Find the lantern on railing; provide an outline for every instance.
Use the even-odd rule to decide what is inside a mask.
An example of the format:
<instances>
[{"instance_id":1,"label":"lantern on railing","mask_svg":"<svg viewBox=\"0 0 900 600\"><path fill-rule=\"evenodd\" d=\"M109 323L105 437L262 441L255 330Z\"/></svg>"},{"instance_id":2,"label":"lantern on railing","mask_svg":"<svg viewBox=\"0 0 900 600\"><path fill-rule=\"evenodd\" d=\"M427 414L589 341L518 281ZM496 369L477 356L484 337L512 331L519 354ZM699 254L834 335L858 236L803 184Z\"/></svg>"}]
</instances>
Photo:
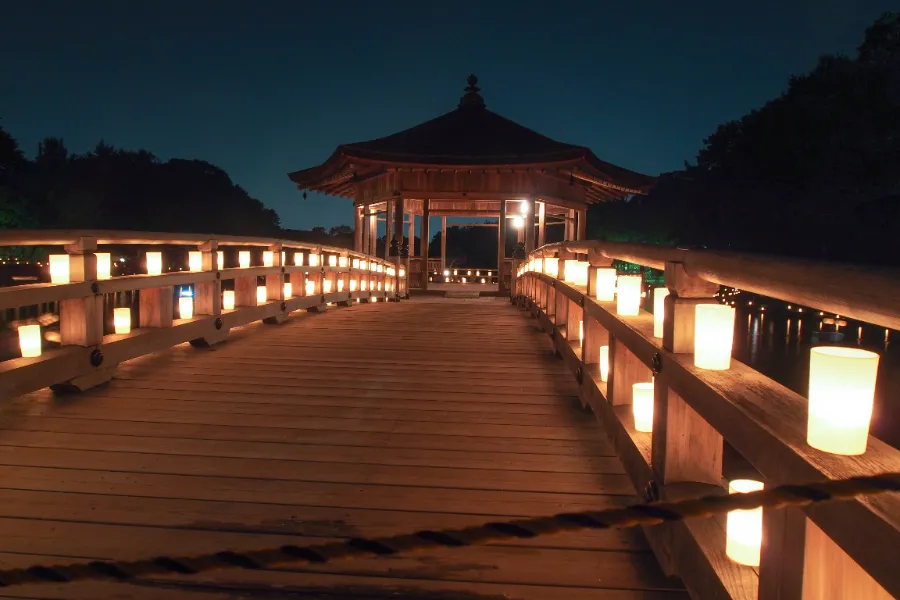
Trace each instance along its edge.
<instances>
[{"instance_id":1,"label":"lantern on railing","mask_svg":"<svg viewBox=\"0 0 900 600\"><path fill-rule=\"evenodd\" d=\"M249 251L239 251L239 268L249 268L251 260Z\"/></svg>"},{"instance_id":2,"label":"lantern on railing","mask_svg":"<svg viewBox=\"0 0 900 600\"><path fill-rule=\"evenodd\" d=\"M193 297L186 297L182 296L184 297L179 297L179 317L182 319L189 319L193 317Z\"/></svg>"},{"instance_id":3,"label":"lantern on railing","mask_svg":"<svg viewBox=\"0 0 900 600\"><path fill-rule=\"evenodd\" d=\"M235 292L231 290L223 291L223 310L233 310L235 307Z\"/></svg>"},{"instance_id":4,"label":"lantern on railing","mask_svg":"<svg viewBox=\"0 0 900 600\"><path fill-rule=\"evenodd\" d=\"M623 316L636 316L640 314L640 309L642 278L640 275L624 275L617 278L617 314Z\"/></svg>"},{"instance_id":5,"label":"lantern on railing","mask_svg":"<svg viewBox=\"0 0 900 600\"><path fill-rule=\"evenodd\" d=\"M383 273L384 271L384 265L382 264L378 264L377 268L377 272L379 273Z\"/></svg>"},{"instance_id":6,"label":"lantern on railing","mask_svg":"<svg viewBox=\"0 0 900 600\"><path fill-rule=\"evenodd\" d=\"M617 275L616 268L596 268L595 285L595 296L598 301L610 302L615 300L616 291Z\"/></svg>"},{"instance_id":7,"label":"lantern on railing","mask_svg":"<svg viewBox=\"0 0 900 600\"><path fill-rule=\"evenodd\" d=\"M323 282L323 293L328 294L326 293L331 293L332 289L332 281L326 278Z\"/></svg>"},{"instance_id":8,"label":"lantern on railing","mask_svg":"<svg viewBox=\"0 0 900 600\"><path fill-rule=\"evenodd\" d=\"M449 277L450 273L450 271L446 269L443 271L443 275L445 278Z\"/></svg>"},{"instance_id":9,"label":"lantern on railing","mask_svg":"<svg viewBox=\"0 0 900 600\"><path fill-rule=\"evenodd\" d=\"M485 284L486 282L485 278L481 278L481 284Z\"/></svg>"},{"instance_id":10,"label":"lantern on railing","mask_svg":"<svg viewBox=\"0 0 900 600\"><path fill-rule=\"evenodd\" d=\"M110 253L95 253L94 255L96 259L96 271L98 280L107 280L111 278L111 257Z\"/></svg>"},{"instance_id":11,"label":"lantern on railing","mask_svg":"<svg viewBox=\"0 0 900 600\"><path fill-rule=\"evenodd\" d=\"M20 350L22 358L32 358L41 356L42 346L40 324L34 324L32 325L24 325L18 327L18 333Z\"/></svg>"},{"instance_id":12,"label":"lantern on railing","mask_svg":"<svg viewBox=\"0 0 900 600\"><path fill-rule=\"evenodd\" d=\"M280 263L283 267L286 263L286 252L282 251L281 254L281 263Z\"/></svg>"},{"instance_id":13,"label":"lantern on railing","mask_svg":"<svg viewBox=\"0 0 900 600\"><path fill-rule=\"evenodd\" d=\"M114 308L113 317L114 330L115 334L128 334L131 330L131 309L126 307L121 308Z\"/></svg>"},{"instance_id":14,"label":"lantern on railing","mask_svg":"<svg viewBox=\"0 0 900 600\"><path fill-rule=\"evenodd\" d=\"M224 252L222 251L217 251L217 266L218 270L220 270L224 269Z\"/></svg>"},{"instance_id":15,"label":"lantern on railing","mask_svg":"<svg viewBox=\"0 0 900 600\"><path fill-rule=\"evenodd\" d=\"M651 382L633 383L633 396L632 401L635 431L648 433L652 432L654 407L654 383Z\"/></svg>"},{"instance_id":16,"label":"lantern on railing","mask_svg":"<svg viewBox=\"0 0 900 600\"><path fill-rule=\"evenodd\" d=\"M353 258L351 264L351 268L356 269L360 268L360 259L358 258Z\"/></svg>"},{"instance_id":17,"label":"lantern on railing","mask_svg":"<svg viewBox=\"0 0 900 600\"><path fill-rule=\"evenodd\" d=\"M301 252L295 252L294 255L294 265L297 266L302 266L303 264L303 253Z\"/></svg>"},{"instance_id":18,"label":"lantern on railing","mask_svg":"<svg viewBox=\"0 0 900 600\"><path fill-rule=\"evenodd\" d=\"M310 296L315 294L315 280L307 279L305 283L305 292L306 296Z\"/></svg>"},{"instance_id":19,"label":"lantern on railing","mask_svg":"<svg viewBox=\"0 0 900 600\"><path fill-rule=\"evenodd\" d=\"M190 251L188 254L188 265L189 271L193 272L197 272L202 270L202 252L198 251Z\"/></svg>"},{"instance_id":20,"label":"lantern on railing","mask_svg":"<svg viewBox=\"0 0 900 600\"><path fill-rule=\"evenodd\" d=\"M314 266L319 266L320 255L311 253L309 255L309 266L316 267Z\"/></svg>"},{"instance_id":21,"label":"lantern on railing","mask_svg":"<svg viewBox=\"0 0 900 600\"><path fill-rule=\"evenodd\" d=\"M401 267L399 271L399 275L401 278L406 276L406 272L404 268Z\"/></svg>"},{"instance_id":22,"label":"lantern on railing","mask_svg":"<svg viewBox=\"0 0 900 600\"><path fill-rule=\"evenodd\" d=\"M368 280L367 278L361 278L360 281L360 289L361 291L365 291L367 290L367 286Z\"/></svg>"},{"instance_id":23,"label":"lantern on railing","mask_svg":"<svg viewBox=\"0 0 900 600\"><path fill-rule=\"evenodd\" d=\"M343 268L348 266L348 257L344 256L340 256L338 262L338 266Z\"/></svg>"},{"instance_id":24,"label":"lantern on railing","mask_svg":"<svg viewBox=\"0 0 900 600\"><path fill-rule=\"evenodd\" d=\"M337 265L337 256L335 255L330 255L328 258L328 262L330 267L336 267Z\"/></svg>"},{"instance_id":25,"label":"lantern on railing","mask_svg":"<svg viewBox=\"0 0 900 600\"><path fill-rule=\"evenodd\" d=\"M700 304L695 309L694 354L694 363L696 367L709 370L726 370L730 368L733 340L735 309L729 306L717 304Z\"/></svg>"},{"instance_id":26,"label":"lantern on railing","mask_svg":"<svg viewBox=\"0 0 900 600\"><path fill-rule=\"evenodd\" d=\"M659 287L653 289L654 331L654 337L658 338L662 338L663 336L665 313L665 299L669 294L668 288L664 287Z\"/></svg>"},{"instance_id":27,"label":"lantern on railing","mask_svg":"<svg viewBox=\"0 0 900 600\"><path fill-rule=\"evenodd\" d=\"M291 298L292 296L292 286L291 282L285 282L283 285L283 294L285 299Z\"/></svg>"},{"instance_id":28,"label":"lantern on railing","mask_svg":"<svg viewBox=\"0 0 900 600\"><path fill-rule=\"evenodd\" d=\"M338 292L342 292L344 288L344 282L343 278L341 278L337 280L337 290Z\"/></svg>"},{"instance_id":29,"label":"lantern on railing","mask_svg":"<svg viewBox=\"0 0 900 600\"><path fill-rule=\"evenodd\" d=\"M265 285L260 285L262 286L257 286L256 292L256 296L257 304L258 305L266 304L267 300L267 289Z\"/></svg>"},{"instance_id":30,"label":"lantern on railing","mask_svg":"<svg viewBox=\"0 0 900 600\"><path fill-rule=\"evenodd\" d=\"M160 275L162 272L162 252L147 252L146 257L147 273L150 275Z\"/></svg>"},{"instance_id":31,"label":"lantern on railing","mask_svg":"<svg viewBox=\"0 0 900 600\"><path fill-rule=\"evenodd\" d=\"M68 254L53 254L49 256L49 266L51 283L56 284L66 284L70 282L70 274L69 267L70 263Z\"/></svg>"},{"instance_id":32,"label":"lantern on railing","mask_svg":"<svg viewBox=\"0 0 900 600\"><path fill-rule=\"evenodd\" d=\"M735 510L727 513L726 528L726 553L728 557L737 563L753 567L759 567L761 550L763 509L759 507L754 509L744 510ZM729 482L729 494L753 492L763 490L764 486L763 482L746 479L739 479Z\"/></svg>"},{"instance_id":33,"label":"lantern on railing","mask_svg":"<svg viewBox=\"0 0 900 600\"><path fill-rule=\"evenodd\" d=\"M274 251L263 251L263 267L270 267L274 266Z\"/></svg>"},{"instance_id":34,"label":"lantern on railing","mask_svg":"<svg viewBox=\"0 0 900 600\"><path fill-rule=\"evenodd\" d=\"M609 373L609 345L604 345L599 348L600 373L602 382L607 382Z\"/></svg>"},{"instance_id":35,"label":"lantern on railing","mask_svg":"<svg viewBox=\"0 0 900 600\"><path fill-rule=\"evenodd\" d=\"M354 292L352 291L356 291L357 287L357 280L355 279L350 279L349 286L349 291Z\"/></svg>"},{"instance_id":36,"label":"lantern on railing","mask_svg":"<svg viewBox=\"0 0 900 600\"><path fill-rule=\"evenodd\" d=\"M533 268L534 271L539 273L543 272L544 259L540 257L534 259L534 263ZM491 274L489 270L487 274L489 278Z\"/></svg>"},{"instance_id":37,"label":"lantern on railing","mask_svg":"<svg viewBox=\"0 0 900 600\"><path fill-rule=\"evenodd\" d=\"M544 258L544 271L548 276L553 277L559 277L559 258Z\"/></svg>"},{"instance_id":38,"label":"lantern on railing","mask_svg":"<svg viewBox=\"0 0 900 600\"><path fill-rule=\"evenodd\" d=\"M879 354L856 348L832 347L813 347L810 352L808 427L807 440L810 446L830 453L842 455L860 455L865 453L872 413L879 360Z\"/></svg>"}]
</instances>

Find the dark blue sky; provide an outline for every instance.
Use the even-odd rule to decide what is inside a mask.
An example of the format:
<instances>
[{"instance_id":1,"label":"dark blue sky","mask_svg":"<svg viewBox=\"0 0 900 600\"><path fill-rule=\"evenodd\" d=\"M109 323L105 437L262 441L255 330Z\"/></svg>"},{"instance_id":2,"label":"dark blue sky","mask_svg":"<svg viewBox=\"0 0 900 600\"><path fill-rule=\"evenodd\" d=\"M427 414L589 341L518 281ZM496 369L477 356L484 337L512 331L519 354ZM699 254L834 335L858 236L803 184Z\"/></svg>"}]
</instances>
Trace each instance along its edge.
<instances>
[{"instance_id":1,"label":"dark blue sky","mask_svg":"<svg viewBox=\"0 0 900 600\"><path fill-rule=\"evenodd\" d=\"M88 152L101 137L115 146L147 149L161 158L201 158L224 168L236 183L279 212L286 228L352 223L350 200L315 196L304 202L285 173L321 163L338 144L388 135L455 108L470 71L478 75L487 107L555 139L591 147L602 159L650 174L676 169L694 157L703 140L720 122L738 117L782 92L790 74L810 70L821 53L852 53L872 20L897 4L887 0L836 0L731 2L651 0L629 2L498 0L462 1L353 0L257 2L120 2L25 0L5 7L0 29L0 119L30 156L44 136L62 136L72 152Z\"/></svg>"}]
</instances>

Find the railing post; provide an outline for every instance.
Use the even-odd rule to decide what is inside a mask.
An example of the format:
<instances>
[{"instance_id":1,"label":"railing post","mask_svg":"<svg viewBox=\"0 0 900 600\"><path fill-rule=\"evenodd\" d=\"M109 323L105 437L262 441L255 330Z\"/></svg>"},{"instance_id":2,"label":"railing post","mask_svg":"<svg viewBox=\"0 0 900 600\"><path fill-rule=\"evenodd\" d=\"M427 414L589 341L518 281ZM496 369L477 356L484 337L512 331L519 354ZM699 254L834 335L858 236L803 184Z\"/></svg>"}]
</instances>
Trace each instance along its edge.
<instances>
[{"instance_id":1,"label":"railing post","mask_svg":"<svg viewBox=\"0 0 900 600\"><path fill-rule=\"evenodd\" d=\"M268 302L275 301L280 304L280 312L275 315L262 319L265 324L278 324L283 322L287 317L286 306L284 303L284 267L282 259L282 245L278 243L269 246L268 250L272 252L273 258L272 266L278 268L278 273L266 275L266 297Z\"/></svg>"},{"instance_id":2,"label":"railing post","mask_svg":"<svg viewBox=\"0 0 900 600\"><path fill-rule=\"evenodd\" d=\"M201 282L196 284L194 297L195 311L196 315L206 315L221 317L222 311L222 286L218 261L218 245L216 240L211 240L203 244L199 245L197 249L201 251L201 269L205 272L212 272L216 275L212 282ZM221 342L228 336L229 328L225 327L219 318L216 322L216 329L215 333L191 342L193 345L208 346Z\"/></svg>"}]
</instances>

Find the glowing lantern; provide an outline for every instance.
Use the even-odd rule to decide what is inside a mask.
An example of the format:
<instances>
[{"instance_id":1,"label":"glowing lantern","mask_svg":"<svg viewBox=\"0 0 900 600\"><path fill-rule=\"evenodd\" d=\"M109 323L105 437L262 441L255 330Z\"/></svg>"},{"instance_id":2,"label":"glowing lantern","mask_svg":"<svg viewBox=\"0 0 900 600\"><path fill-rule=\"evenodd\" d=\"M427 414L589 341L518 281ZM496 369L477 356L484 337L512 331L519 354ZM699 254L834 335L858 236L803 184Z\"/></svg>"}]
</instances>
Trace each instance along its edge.
<instances>
[{"instance_id":1,"label":"glowing lantern","mask_svg":"<svg viewBox=\"0 0 900 600\"><path fill-rule=\"evenodd\" d=\"M308 297L315 294L315 280L308 279L305 283L305 293Z\"/></svg>"},{"instance_id":2,"label":"glowing lantern","mask_svg":"<svg viewBox=\"0 0 900 600\"><path fill-rule=\"evenodd\" d=\"M370 302L374 302L373 303L377 302L378 299L379 298L374 296L370 298Z\"/></svg>"},{"instance_id":3,"label":"glowing lantern","mask_svg":"<svg viewBox=\"0 0 900 600\"><path fill-rule=\"evenodd\" d=\"M383 282L379 281L377 283L377 290L380 291L382 290L382 283Z\"/></svg>"},{"instance_id":4,"label":"glowing lantern","mask_svg":"<svg viewBox=\"0 0 900 600\"><path fill-rule=\"evenodd\" d=\"M248 268L250 265L250 251L239 251L239 268Z\"/></svg>"},{"instance_id":5,"label":"glowing lantern","mask_svg":"<svg viewBox=\"0 0 900 600\"><path fill-rule=\"evenodd\" d=\"M445 277L444 280L445 283L449 283L450 279L449 277Z\"/></svg>"},{"instance_id":6,"label":"glowing lantern","mask_svg":"<svg viewBox=\"0 0 900 600\"><path fill-rule=\"evenodd\" d=\"M181 319L189 319L193 317L193 297L179 297L179 314Z\"/></svg>"},{"instance_id":7,"label":"glowing lantern","mask_svg":"<svg viewBox=\"0 0 900 600\"><path fill-rule=\"evenodd\" d=\"M302 266L303 264L303 256L302 252L295 252L294 255L294 262L295 266Z\"/></svg>"},{"instance_id":8,"label":"glowing lantern","mask_svg":"<svg viewBox=\"0 0 900 600\"><path fill-rule=\"evenodd\" d=\"M199 251L191 251L188 253L189 271L193 272L197 272L202 270L202 253Z\"/></svg>"},{"instance_id":9,"label":"glowing lantern","mask_svg":"<svg viewBox=\"0 0 900 600\"><path fill-rule=\"evenodd\" d=\"M50 275L52 284L66 284L70 282L69 267L69 256L65 254L55 254L53 255L49 255Z\"/></svg>"},{"instance_id":10,"label":"glowing lantern","mask_svg":"<svg viewBox=\"0 0 900 600\"><path fill-rule=\"evenodd\" d=\"M544 258L544 273L552 277L559 277L559 258Z\"/></svg>"},{"instance_id":11,"label":"glowing lantern","mask_svg":"<svg viewBox=\"0 0 900 600\"><path fill-rule=\"evenodd\" d=\"M617 276L616 268L598 268L596 271L596 283L595 296L598 301L606 301L610 302L615 300Z\"/></svg>"},{"instance_id":12,"label":"glowing lantern","mask_svg":"<svg viewBox=\"0 0 900 600\"><path fill-rule=\"evenodd\" d=\"M338 262L338 266L344 268L342 267L347 267L348 263L348 258L345 256L340 256Z\"/></svg>"},{"instance_id":13,"label":"glowing lantern","mask_svg":"<svg viewBox=\"0 0 900 600\"><path fill-rule=\"evenodd\" d=\"M696 306L695 314L694 349L694 363L696 367L711 370L726 370L730 368L733 340L735 309L729 306L716 304L702 304Z\"/></svg>"},{"instance_id":14,"label":"glowing lantern","mask_svg":"<svg viewBox=\"0 0 900 600\"><path fill-rule=\"evenodd\" d=\"M763 511L761 507L752 509L746 510L735 510L727 513L726 530L726 555L737 563L758 568L760 561ZM740 479L729 482L729 494L756 492L764 489L764 484L758 481L746 479Z\"/></svg>"},{"instance_id":15,"label":"glowing lantern","mask_svg":"<svg viewBox=\"0 0 900 600\"><path fill-rule=\"evenodd\" d=\"M97 280L107 280L111 278L111 257L110 253L95 253L97 265Z\"/></svg>"},{"instance_id":16,"label":"glowing lantern","mask_svg":"<svg viewBox=\"0 0 900 600\"><path fill-rule=\"evenodd\" d=\"M633 397L632 401L635 430L648 433L652 432L654 406L654 383L637 383L633 384Z\"/></svg>"},{"instance_id":17,"label":"glowing lantern","mask_svg":"<svg viewBox=\"0 0 900 600\"><path fill-rule=\"evenodd\" d=\"M565 262L565 271L564 276L566 282L581 286L587 286L588 274L589 263L585 261L578 261L570 260Z\"/></svg>"},{"instance_id":18,"label":"glowing lantern","mask_svg":"<svg viewBox=\"0 0 900 600\"><path fill-rule=\"evenodd\" d=\"M663 338L663 333L665 313L665 299L669 294L668 288L664 287L659 287L654 289L653 293L654 321L654 337L659 338Z\"/></svg>"},{"instance_id":19,"label":"glowing lantern","mask_svg":"<svg viewBox=\"0 0 900 600\"><path fill-rule=\"evenodd\" d=\"M162 252L147 252L146 255L147 273L150 275L160 275L162 271Z\"/></svg>"},{"instance_id":20,"label":"glowing lantern","mask_svg":"<svg viewBox=\"0 0 900 600\"><path fill-rule=\"evenodd\" d=\"M286 282L283 284L284 296L285 299L293 297L292 296L292 285L290 282Z\"/></svg>"},{"instance_id":21,"label":"glowing lantern","mask_svg":"<svg viewBox=\"0 0 900 600\"><path fill-rule=\"evenodd\" d=\"M512 224L515 229L519 229L523 228L525 224L525 219L521 216L517 215L512 218L513 223Z\"/></svg>"},{"instance_id":22,"label":"glowing lantern","mask_svg":"<svg viewBox=\"0 0 900 600\"><path fill-rule=\"evenodd\" d=\"M356 269L360 268L360 259L356 258L352 258L351 268Z\"/></svg>"},{"instance_id":23,"label":"glowing lantern","mask_svg":"<svg viewBox=\"0 0 900 600\"><path fill-rule=\"evenodd\" d=\"M309 258L309 266L318 266L319 264L319 255L310 253Z\"/></svg>"},{"instance_id":24,"label":"glowing lantern","mask_svg":"<svg viewBox=\"0 0 900 600\"><path fill-rule=\"evenodd\" d=\"M281 254L281 263L280 263L282 266L286 264L286 252L282 251Z\"/></svg>"},{"instance_id":25,"label":"glowing lantern","mask_svg":"<svg viewBox=\"0 0 900 600\"><path fill-rule=\"evenodd\" d=\"M126 307L124 308L115 308L113 312L114 330L116 334L128 334L131 330L131 309Z\"/></svg>"},{"instance_id":26,"label":"glowing lantern","mask_svg":"<svg viewBox=\"0 0 900 600\"><path fill-rule=\"evenodd\" d=\"M813 447L830 453L844 455L860 455L865 453L873 407L874 394L879 360L879 354L859 349L839 347L813 347L810 354L809 393L809 409L807 441Z\"/></svg>"},{"instance_id":27,"label":"glowing lantern","mask_svg":"<svg viewBox=\"0 0 900 600\"><path fill-rule=\"evenodd\" d=\"M379 273L383 273L384 271L384 265L380 264L377 267L377 272Z\"/></svg>"},{"instance_id":28,"label":"glowing lantern","mask_svg":"<svg viewBox=\"0 0 900 600\"><path fill-rule=\"evenodd\" d=\"M21 352L21 356L25 358L41 357L42 344L40 326L38 323L33 325L24 325L18 327L19 344Z\"/></svg>"},{"instance_id":29,"label":"glowing lantern","mask_svg":"<svg viewBox=\"0 0 900 600\"><path fill-rule=\"evenodd\" d=\"M454 277L458 276L458 271L456 270L453 271L453 275Z\"/></svg>"},{"instance_id":30,"label":"glowing lantern","mask_svg":"<svg viewBox=\"0 0 900 600\"><path fill-rule=\"evenodd\" d=\"M351 279L349 283L349 291L356 291L357 287L357 280L355 279Z\"/></svg>"},{"instance_id":31,"label":"glowing lantern","mask_svg":"<svg viewBox=\"0 0 900 600\"><path fill-rule=\"evenodd\" d=\"M485 278L481 278L481 283L483 284L487 283L486 282Z\"/></svg>"},{"instance_id":32,"label":"glowing lantern","mask_svg":"<svg viewBox=\"0 0 900 600\"><path fill-rule=\"evenodd\" d=\"M262 286L257 286L256 295L257 305L265 304L267 301L267 289L264 285Z\"/></svg>"},{"instance_id":33,"label":"glowing lantern","mask_svg":"<svg viewBox=\"0 0 900 600\"><path fill-rule=\"evenodd\" d=\"M406 273L405 269L404 268L400 268L399 273L400 278L405 277Z\"/></svg>"},{"instance_id":34,"label":"glowing lantern","mask_svg":"<svg viewBox=\"0 0 900 600\"><path fill-rule=\"evenodd\" d=\"M224 252L222 251L217 251L217 266L218 270L220 270L224 269Z\"/></svg>"},{"instance_id":35,"label":"glowing lantern","mask_svg":"<svg viewBox=\"0 0 900 600\"><path fill-rule=\"evenodd\" d=\"M446 269L443 271L443 275L445 278L449 276L450 275L450 271Z\"/></svg>"},{"instance_id":36,"label":"glowing lantern","mask_svg":"<svg viewBox=\"0 0 900 600\"><path fill-rule=\"evenodd\" d=\"M367 287L368 279L364 278L360 280L360 290L362 291L366 291Z\"/></svg>"},{"instance_id":37,"label":"glowing lantern","mask_svg":"<svg viewBox=\"0 0 900 600\"><path fill-rule=\"evenodd\" d=\"M337 256L333 255L328 256L329 262L329 267L333 267L337 266Z\"/></svg>"},{"instance_id":38,"label":"glowing lantern","mask_svg":"<svg viewBox=\"0 0 900 600\"><path fill-rule=\"evenodd\" d=\"M468 271L467 272L467 276L471 276L472 275L472 271L470 270Z\"/></svg>"},{"instance_id":39,"label":"glowing lantern","mask_svg":"<svg viewBox=\"0 0 900 600\"><path fill-rule=\"evenodd\" d=\"M344 288L344 282L343 278L337 280L337 290L338 292L342 292Z\"/></svg>"},{"instance_id":40,"label":"glowing lantern","mask_svg":"<svg viewBox=\"0 0 900 600\"><path fill-rule=\"evenodd\" d=\"M605 345L600 347L599 352L601 382L608 382L609 368L609 345Z\"/></svg>"},{"instance_id":41,"label":"glowing lantern","mask_svg":"<svg viewBox=\"0 0 900 600\"><path fill-rule=\"evenodd\" d=\"M466 277L462 277L461 280L462 283L466 283L467 281Z\"/></svg>"},{"instance_id":42,"label":"glowing lantern","mask_svg":"<svg viewBox=\"0 0 900 600\"><path fill-rule=\"evenodd\" d=\"M330 293L332 289L332 281L326 278L323 282L324 292L322 293Z\"/></svg>"},{"instance_id":43,"label":"glowing lantern","mask_svg":"<svg viewBox=\"0 0 900 600\"><path fill-rule=\"evenodd\" d=\"M230 290L223 291L223 310L233 310L235 306L235 292Z\"/></svg>"},{"instance_id":44,"label":"glowing lantern","mask_svg":"<svg viewBox=\"0 0 900 600\"><path fill-rule=\"evenodd\" d=\"M263 267L272 267L274 264L274 252L270 251L263 251Z\"/></svg>"},{"instance_id":45,"label":"glowing lantern","mask_svg":"<svg viewBox=\"0 0 900 600\"><path fill-rule=\"evenodd\" d=\"M534 261L532 270L539 273L543 272L543 266L544 258L535 258ZM489 278L491 274L489 270L487 274Z\"/></svg>"},{"instance_id":46,"label":"glowing lantern","mask_svg":"<svg viewBox=\"0 0 900 600\"><path fill-rule=\"evenodd\" d=\"M617 292L617 314L624 316L636 316L640 313L640 308L642 277L638 275L626 275L618 277Z\"/></svg>"},{"instance_id":47,"label":"glowing lantern","mask_svg":"<svg viewBox=\"0 0 900 600\"><path fill-rule=\"evenodd\" d=\"M491 271L488 271L487 274L488 277L492 276L491 275Z\"/></svg>"}]
</instances>

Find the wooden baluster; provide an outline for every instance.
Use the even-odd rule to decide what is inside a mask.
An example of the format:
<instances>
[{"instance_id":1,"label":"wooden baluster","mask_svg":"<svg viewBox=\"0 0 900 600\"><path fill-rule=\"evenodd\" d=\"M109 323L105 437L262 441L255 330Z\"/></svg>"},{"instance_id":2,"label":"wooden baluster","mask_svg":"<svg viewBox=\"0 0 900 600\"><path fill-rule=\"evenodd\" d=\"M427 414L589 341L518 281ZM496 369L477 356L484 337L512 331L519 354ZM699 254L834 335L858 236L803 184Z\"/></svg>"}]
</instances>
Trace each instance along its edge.
<instances>
[{"instance_id":1,"label":"wooden baluster","mask_svg":"<svg viewBox=\"0 0 900 600\"><path fill-rule=\"evenodd\" d=\"M212 282L200 282L195 285L194 310L197 315L207 315L218 317L222 316L222 286L219 274L217 240L210 241L197 247L201 252L201 267L203 272L212 272L217 275ZM221 321L214 322L211 331L202 338L191 341L192 345L201 346L209 346L220 342L227 338L229 330Z\"/></svg>"},{"instance_id":2,"label":"wooden baluster","mask_svg":"<svg viewBox=\"0 0 900 600\"><path fill-rule=\"evenodd\" d=\"M272 266L278 269L277 273L269 274L265 276L267 302L276 302L279 306L279 312L273 315L266 317L263 322L269 324L278 324L283 322L287 317L286 305L284 303L284 270L282 262L282 244L274 244L268 247L268 250L272 252L273 258Z\"/></svg>"}]
</instances>

